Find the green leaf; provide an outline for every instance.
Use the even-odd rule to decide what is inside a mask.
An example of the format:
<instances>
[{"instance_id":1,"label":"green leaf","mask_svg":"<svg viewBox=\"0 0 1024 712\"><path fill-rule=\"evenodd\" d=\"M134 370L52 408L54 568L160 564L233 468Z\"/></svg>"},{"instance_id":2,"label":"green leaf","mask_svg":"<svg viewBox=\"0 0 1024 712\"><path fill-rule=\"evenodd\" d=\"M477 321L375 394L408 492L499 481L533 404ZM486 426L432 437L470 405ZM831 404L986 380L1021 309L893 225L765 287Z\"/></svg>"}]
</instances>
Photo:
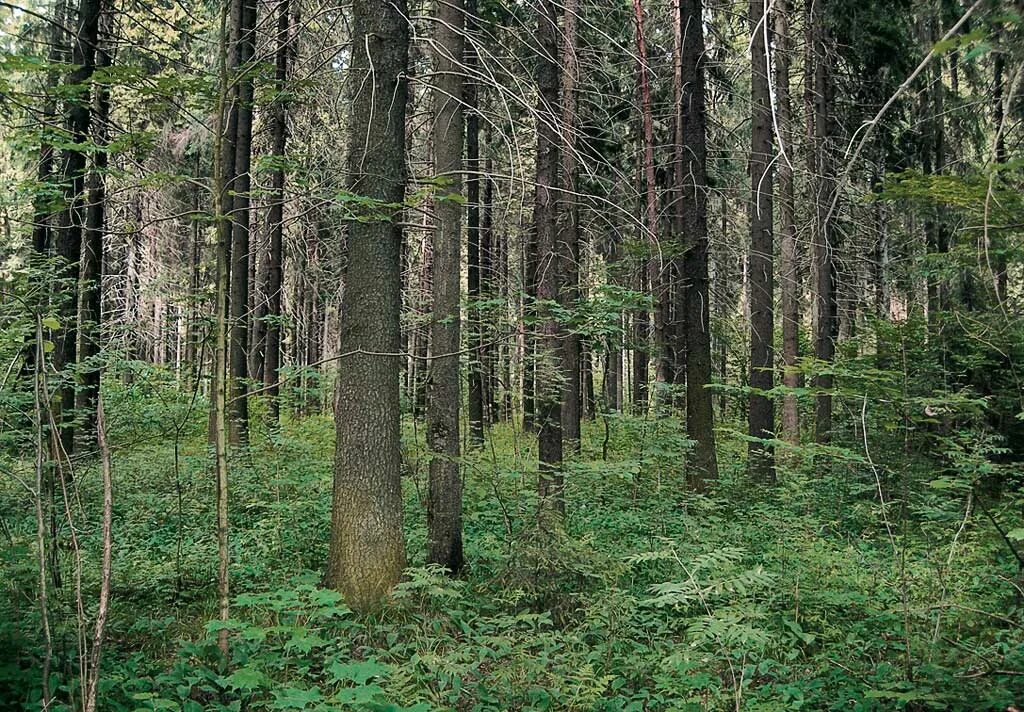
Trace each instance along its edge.
<instances>
[{"instance_id":1,"label":"green leaf","mask_svg":"<svg viewBox=\"0 0 1024 712\"><path fill-rule=\"evenodd\" d=\"M387 667L372 659L355 663L344 663L336 662L329 666L328 671L331 676L332 681L338 682L343 681L350 681L360 685L365 685L368 680L375 677L380 677L390 672Z\"/></svg>"},{"instance_id":2,"label":"green leaf","mask_svg":"<svg viewBox=\"0 0 1024 712\"><path fill-rule=\"evenodd\" d=\"M266 676L259 671L252 668L243 667L233 673L223 681L225 686L231 689L238 690L252 690L260 687L266 682Z\"/></svg>"},{"instance_id":3,"label":"green leaf","mask_svg":"<svg viewBox=\"0 0 1024 712\"><path fill-rule=\"evenodd\" d=\"M60 322L56 317L50 316L45 318L41 320L42 325L48 329L52 330L56 330L60 328Z\"/></svg>"}]
</instances>

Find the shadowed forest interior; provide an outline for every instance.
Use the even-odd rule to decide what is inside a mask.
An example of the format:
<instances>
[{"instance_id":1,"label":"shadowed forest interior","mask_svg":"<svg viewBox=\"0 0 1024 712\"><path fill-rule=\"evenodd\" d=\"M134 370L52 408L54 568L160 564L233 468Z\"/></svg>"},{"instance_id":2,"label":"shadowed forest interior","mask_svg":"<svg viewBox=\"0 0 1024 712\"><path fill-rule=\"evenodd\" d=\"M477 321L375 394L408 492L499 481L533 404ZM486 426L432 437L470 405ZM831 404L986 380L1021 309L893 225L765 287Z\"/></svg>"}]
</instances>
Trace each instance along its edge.
<instances>
[{"instance_id":1,"label":"shadowed forest interior","mask_svg":"<svg viewBox=\"0 0 1024 712\"><path fill-rule=\"evenodd\" d=\"M16 0L0 6L0 710L42 712L432 710L982 710L1015 711L1024 701L1024 5L1017 0L162 0Z\"/></svg>"}]
</instances>

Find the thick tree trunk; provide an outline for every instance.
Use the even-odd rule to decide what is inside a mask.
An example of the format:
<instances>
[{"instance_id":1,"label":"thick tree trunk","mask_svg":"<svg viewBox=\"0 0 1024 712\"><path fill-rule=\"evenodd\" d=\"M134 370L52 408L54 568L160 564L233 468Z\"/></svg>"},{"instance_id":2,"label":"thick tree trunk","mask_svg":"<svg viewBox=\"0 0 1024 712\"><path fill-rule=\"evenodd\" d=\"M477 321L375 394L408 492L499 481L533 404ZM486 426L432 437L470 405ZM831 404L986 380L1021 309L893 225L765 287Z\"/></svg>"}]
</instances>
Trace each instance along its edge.
<instances>
[{"instance_id":1,"label":"thick tree trunk","mask_svg":"<svg viewBox=\"0 0 1024 712\"><path fill-rule=\"evenodd\" d=\"M540 51L536 76L538 91L537 122L537 141L534 216L536 248L537 297L541 331L536 350L536 422L538 433L539 470L538 493L542 509L559 514L564 513L563 436L561 421L564 374L561 367L560 326L551 311L551 304L558 303L561 295L558 252L557 201L560 137L556 126L559 104L558 28L557 5L551 0L537 0L537 39Z\"/></svg>"},{"instance_id":2,"label":"thick tree trunk","mask_svg":"<svg viewBox=\"0 0 1024 712\"><path fill-rule=\"evenodd\" d=\"M701 0L679 0L681 95L678 100L677 119L681 124L682 151L677 163L678 197L682 234L688 239L683 263L682 316L686 349L686 419L688 436L696 442L690 485L697 491L703 491L708 481L717 480L718 474L714 429L712 393L708 388L712 375L710 320L710 285L708 264L706 110L704 67L704 43Z\"/></svg>"},{"instance_id":3,"label":"thick tree trunk","mask_svg":"<svg viewBox=\"0 0 1024 712\"><path fill-rule=\"evenodd\" d=\"M399 382L400 358L397 354L400 342L401 279L400 271L401 215L396 213L389 220L353 221L348 224L348 260L340 326L342 353L352 354L339 361L335 420L337 433L329 561L326 581L345 595L349 605L358 610L373 609L398 581L406 563L402 525ZM352 53L348 84L350 108L347 187L352 193L386 204L402 204L406 178L404 149L409 33L404 0L382 4L373 0L353 0L351 18Z\"/></svg>"},{"instance_id":4,"label":"thick tree trunk","mask_svg":"<svg viewBox=\"0 0 1024 712\"><path fill-rule=\"evenodd\" d=\"M460 357L460 293L462 204L452 197L462 195L463 118L462 99L464 81L460 72L464 47L464 17L462 0L437 0L434 41L433 118L434 175L446 183L434 202L435 224L432 234L433 259L430 380L428 388L427 439L431 452L427 509L427 561L444 566L451 574L459 574L463 564L462 527L462 486L460 474ZM482 428L482 411L477 426ZM479 195L470 200L478 203ZM479 270L476 287L479 292Z\"/></svg>"},{"instance_id":5,"label":"thick tree trunk","mask_svg":"<svg viewBox=\"0 0 1024 712\"><path fill-rule=\"evenodd\" d=\"M781 319L782 323L783 383L789 390L802 387L802 375L798 372L801 287L799 269L799 250L797 238L793 160L795 156L792 125L793 117L790 90L790 72L792 48L789 19L792 11L791 0L779 0L775 12L776 57L775 64L775 87L777 102L777 119L782 145L782 157L778 164L778 198L780 241ZM790 392L783 396L781 431L783 440L795 444L799 442L799 409L796 393Z\"/></svg>"},{"instance_id":6,"label":"thick tree trunk","mask_svg":"<svg viewBox=\"0 0 1024 712\"><path fill-rule=\"evenodd\" d=\"M751 438L748 448L748 465L752 475L764 481L774 481L774 450L770 445L760 441L774 437L774 400L764 393L774 386L773 336L774 332L773 306L774 282L773 212L772 127L768 48L769 21L764 12L765 0L749 0L752 74L751 88L752 108L752 129L749 173L751 196L749 205L750 251L748 261L751 318L750 323L750 388L748 432Z\"/></svg>"}]
</instances>

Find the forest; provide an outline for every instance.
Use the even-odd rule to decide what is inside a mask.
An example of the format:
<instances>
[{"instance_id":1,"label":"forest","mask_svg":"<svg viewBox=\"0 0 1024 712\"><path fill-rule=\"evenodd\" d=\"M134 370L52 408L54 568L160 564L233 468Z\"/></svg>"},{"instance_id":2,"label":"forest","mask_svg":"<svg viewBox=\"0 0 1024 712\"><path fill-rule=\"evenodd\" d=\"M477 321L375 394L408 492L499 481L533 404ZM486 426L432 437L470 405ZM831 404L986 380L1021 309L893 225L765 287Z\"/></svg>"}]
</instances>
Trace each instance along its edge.
<instances>
[{"instance_id":1,"label":"forest","mask_svg":"<svg viewBox=\"0 0 1024 712\"><path fill-rule=\"evenodd\" d=\"M1024 1L1013 0L0 0L0 711L23 712L506 711L944 710L1017 712L1024 702Z\"/></svg>"}]
</instances>

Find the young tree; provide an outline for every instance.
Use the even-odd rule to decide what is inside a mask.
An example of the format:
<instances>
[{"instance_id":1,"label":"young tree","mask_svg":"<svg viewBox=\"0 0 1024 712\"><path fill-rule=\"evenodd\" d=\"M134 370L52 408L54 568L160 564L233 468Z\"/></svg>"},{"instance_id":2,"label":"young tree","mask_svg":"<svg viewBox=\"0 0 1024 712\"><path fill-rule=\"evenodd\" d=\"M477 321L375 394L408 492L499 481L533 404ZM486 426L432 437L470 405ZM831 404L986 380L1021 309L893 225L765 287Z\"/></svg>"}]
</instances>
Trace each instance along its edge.
<instances>
[{"instance_id":1,"label":"young tree","mask_svg":"<svg viewBox=\"0 0 1024 712\"><path fill-rule=\"evenodd\" d=\"M372 0L354 0L351 13L351 63L348 82L349 120L347 191L374 203L366 219L349 221L347 235L347 268L340 327L342 353L337 376L336 442L330 547L326 581L345 595L350 606L361 611L375 607L398 581L406 562L402 529L399 390L401 283L401 210L406 180L405 130L409 33L405 0L383 3Z\"/></svg>"},{"instance_id":2,"label":"young tree","mask_svg":"<svg viewBox=\"0 0 1024 712\"><path fill-rule=\"evenodd\" d=\"M774 437L774 400L764 393L773 388L774 378L773 338L774 334L773 302L774 280L772 136L773 132L768 53L769 19L765 13L766 0L750 0L749 8L751 67L752 126L749 171L751 197L748 209L750 236L750 250L748 259L750 304L750 365L749 436L754 439L749 442L748 453L751 473L760 479L770 481L774 479L774 449L763 441Z\"/></svg>"},{"instance_id":3,"label":"young tree","mask_svg":"<svg viewBox=\"0 0 1024 712\"><path fill-rule=\"evenodd\" d=\"M462 0L437 0L434 37L433 122L434 175L443 182L434 201L436 223L432 232L432 292L433 310L430 329L432 353L428 386L427 439L431 452L427 509L428 539L428 561L442 565L453 574L458 574L463 564L461 511L462 507L462 489L460 473L460 357L460 312L462 203L463 116L462 93L464 82L462 71L465 20Z\"/></svg>"},{"instance_id":4,"label":"young tree","mask_svg":"<svg viewBox=\"0 0 1024 712\"><path fill-rule=\"evenodd\" d=\"M718 473L714 431L712 394L709 388L712 374L709 272L708 266L706 108L704 59L705 55L702 0L678 0L676 23L679 51L679 94L676 110L680 145L677 150L675 179L678 187L678 216L680 231L687 241L682 268L684 283L677 299L681 299L678 309L682 313L686 354L686 411L687 433L696 443L691 481L695 490L702 491L707 481L717 479Z\"/></svg>"}]
</instances>

